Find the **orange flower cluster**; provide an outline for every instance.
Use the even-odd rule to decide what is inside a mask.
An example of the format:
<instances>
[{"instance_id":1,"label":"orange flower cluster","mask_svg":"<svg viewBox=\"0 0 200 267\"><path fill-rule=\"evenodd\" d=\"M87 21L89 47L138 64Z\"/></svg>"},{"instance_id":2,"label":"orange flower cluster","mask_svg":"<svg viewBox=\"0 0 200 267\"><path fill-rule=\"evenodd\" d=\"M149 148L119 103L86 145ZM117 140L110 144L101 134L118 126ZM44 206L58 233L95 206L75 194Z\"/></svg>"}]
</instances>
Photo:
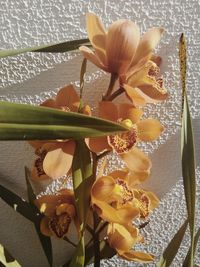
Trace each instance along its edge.
<instances>
[{"instance_id":1,"label":"orange flower cluster","mask_svg":"<svg viewBox=\"0 0 200 267\"><path fill-rule=\"evenodd\" d=\"M135 244L144 240L133 221L137 218L146 219L152 210L158 206L158 198L151 192L141 189L140 184L148 178L152 165L149 157L136 146L140 142L149 142L155 140L160 136L164 129L158 120L150 118L146 119L142 118L144 111L140 108L149 103L157 103L167 98L167 92L164 86L163 79L159 74L160 58L152 53L158 43L163 32L163 28L151 28L141 38L138 26L128 20L119 20L113 23L106 32L102 23L96 15L90 13L86 15L87 32L93 49L83 46L79 47L84 57L103 70L111 74L110 85L98 105L98 117L126 125L129 130L124 133L101 137L92 138L85 140L89 150L97 156L112 152L117 153L125 164L126 168L104 175L103 171L98 175L91 188L91 210L96 213L101 221L107 223L106 232L103 236L111 247L117 251L118 255L125 259L142 262L148 262L154 259L153 255L132 249ZM62 176L70 174L75 146L75 140L50 140L46 141L33 141L29 143L34 147L37 156L32 171L32 178L37 181L48 179L56 179ZM43 196L36 201L40 210L45 216L41 224L41 231L46 235L52 235L61 238L66 237L71 222L74 222L79 230L73 191L67 189L60 191L57 195ZM40 105L58 109L68 112L80 112L80 99L72 84L60 89L55 99L49 99ZM121 94L126 94L127 102L117 104L112 101ZM88 105L82 107L81 112L90 116L92 111ZM118 82L118 90L113 86Z\"/></svg>"}]
</instances>

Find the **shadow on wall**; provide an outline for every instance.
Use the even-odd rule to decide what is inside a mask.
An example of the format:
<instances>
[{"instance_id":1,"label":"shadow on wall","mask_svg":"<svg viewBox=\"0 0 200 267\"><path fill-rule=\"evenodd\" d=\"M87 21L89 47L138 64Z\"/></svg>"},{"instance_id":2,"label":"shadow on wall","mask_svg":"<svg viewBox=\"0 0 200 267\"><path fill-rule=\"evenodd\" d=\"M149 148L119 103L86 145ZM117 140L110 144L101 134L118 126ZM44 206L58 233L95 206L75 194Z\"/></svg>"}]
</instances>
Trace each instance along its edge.
<instances>
[{"instance_id":1,"label":"shadow on wall","mask_svg":"<svg viewBox=\"0 0 200 267\"><path fill-rule=\"evenodd\" d=\"M151 190L157 194L159 198L163 198L165 194L171 190L171 189L182 176L181 169L181 152L180 141L181 143L180 129L176 134L172 135L169 140L167 140L165 144L162 145L150 155L152 162L153 167L152 168L152 173L149 179L143 185L144 188ZM200 164L200 145L199 141L200 131L200 119L193 119L193 125L195 142L196 156L196 165Z\"/></svg>"}]
</instances>

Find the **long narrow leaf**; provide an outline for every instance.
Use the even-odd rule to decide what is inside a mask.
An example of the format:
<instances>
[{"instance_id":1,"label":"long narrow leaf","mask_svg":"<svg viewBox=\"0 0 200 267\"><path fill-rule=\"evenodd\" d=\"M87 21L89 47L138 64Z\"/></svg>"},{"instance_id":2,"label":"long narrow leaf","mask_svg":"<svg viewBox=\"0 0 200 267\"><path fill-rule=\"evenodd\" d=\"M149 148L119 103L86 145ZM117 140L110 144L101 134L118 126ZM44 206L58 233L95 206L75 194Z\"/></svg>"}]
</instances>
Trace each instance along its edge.
<instances>
[{"instance_id":1,"label":"long narrow leaf","mask_svg":"<svg viewBox=\"0 0 200 267\"><path fill-rule=\"evenodd\" d=\"M8 251L7 249L0 244L0 267L2 263L2 266L9 267L21 267L21 266L13 257Z\"/></svg>"},{"instance_id":2,"label":"long narrow leaf","mask_svg":"<svg viewBox=\"0 0 200 267\"><path fill-rule=\"evenodd\" d=\"M76 204L77 212L80 223L81 238L78 245L75 253L70 264L70 267L78 266L83 267L84 266L85 258L84 231L88 213L90 205L90 188L91 190L93 176L92 175L92 167L90 151L86 145L84 140L80 140L76 142L76 147L73 160L72 167L73 186L74 190Z\"/></svg>"},{"instance_id":3,"label":"long narrow leaf","mask_svg":"<svg viewBox=\"0 0 200 267\"><path fill-rule=\"evenodd\" d=\"M53 264L53 257L51 239L48 237L43 235L40 230L40 220L38 220L38 221L34 223L35 227L37 233L41 244L44 252L48 261L50 266L54 265ZM29 202L31 205L35 207L34 200L35 202L36 197L32 188L30 181L29 182L30 176L30 172L28 168L26 166L25 169L25 175L27 187L27 191Z\"/></svg>"},{"instance_id":4,"label":"long narrow leaf","mask_svg":"<svg viewBox=\"0 0 200 267\"><path fill-rule=\"evenodd\" d=\"M194 263L194 249L195 227L195 212L196 190L195 165L195 160L194 141L192 125L191 117L187 98L186 89L186 44L185 39L182 33L180 40L179 54L180 58L181 79L182 85L182 90L183 100L182 109L183 107L182 114L182 118L181 141L181 145L182 167L182 172L186 202L189 223L191 236L191 250L189 263L188 267L193 267Z\"/></svg>"},{"instance_id":5,"label":"long narrow leaf","mask_svg":"<svg viewBox=\"0 0 200 267\"><path fill-rule=\"evenodd\" d=\"M159 261L156 266L157 267L169 267L171 264L177 253L180 246L186 230L187 228L188 221L185 221L184 223L175 235L168 245Z\"/></svg>"},{"instance_id":6,"label":"long narrow leaf","mask_svg":"<svg viewBox=\"0 0 200 267\"><path fill-rule=\"evenodd\" d=\"M69 265L69 267L84 267L85 257L85 252L84 237L82 236L77 247L75 252Z\"/></svg>"},{"instance_id":7,"label":"long narrow leaf","mask_svg":"<svg viewBox=\"0 0 200 267\"><path fill-rule=\"evenodd\" d=\"M66 112L54 109L43 107L38 107L29 105L12 103L4 102L0 102L0 140L34 140L38 139L42 140L49 139L57 139L72 138L77 139L94 136L102 136L117 132L125 131L128 129L123 126L119 124L106 120L100 119L95 117L87 116L82 114L70 112Z\"/></svg>"},{"instance_id":8,"label":"long narrow leaf","mask_svg":"<svg viewBox=\"0 0 200 267\"><path fill-rule=\"evenodd\" d=\"M191 255L190 257L191 251L191 245L190 248L184 261L182 267L187 267L189 266L189 262ZM194 243L194 253L195 253L197 246L200 236L200 228L199 228L195 236Z\"/></svg>"},{"instance_id":9,"label":"long narrow leaf","mask_svg":"<svg viewBox=\"0 0 200 267\"><path fill-rule=\"evenodd\" d=\"M27 48L3 50L0 50L0 58L8 57L9 56L13 56L24 53L29 52L44 52L57 53L66 52L78 49L79 46L83 44L87 44L89 41L89 39L80 39L78 40L68 41L66 42L62 42L54 44L50 44L32 47Z\"/></svg>"},{"instance_id":10,"label":"long narrow leaf","mask_svg":"<svg viewBox=\"0 0 200 267\"><path fill-rule=\"evenodd\" d=\"M92 166L90 152L87 146L84 141L85 140L80 140L76 142L76 147L73 160L72 167L73 184L76 203L78 215L80 222L83 223L83 228L84 228L88 211L89 211L90 203L90 191L92 183L93 178L92 173Z\"/></svg>"},{"instance_id":11,"label":"long narrow leaf","mask_svg":"<svg viewBox=\"0 0 200 267\"><path fill-rule=\"evenodd\" d=\"M28 202L21 198L17 195L11 191L1 185L0 186L0 198L16 211L29 220L33 222L37 221L39 216L38 212L36 208L37 207L32 207Z\"/></svg>"}]
</instances>

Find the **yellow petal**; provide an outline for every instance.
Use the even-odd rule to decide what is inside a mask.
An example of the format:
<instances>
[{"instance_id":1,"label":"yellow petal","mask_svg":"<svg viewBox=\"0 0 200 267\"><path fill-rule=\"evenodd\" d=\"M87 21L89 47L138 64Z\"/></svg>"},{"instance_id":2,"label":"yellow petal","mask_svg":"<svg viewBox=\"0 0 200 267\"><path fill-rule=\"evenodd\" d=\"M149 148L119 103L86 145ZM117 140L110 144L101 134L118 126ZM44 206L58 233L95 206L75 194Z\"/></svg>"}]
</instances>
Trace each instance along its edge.
<instances>
[{"instance_id":1,"label":"yellow petal","mask_svg":"<svg viewBox=\"0 0 200 267\"><path fill-rule=\"evenodd\" d=\"M43 164L43 168L46 174L52 178L52 179L56 179L63 176L64 175L70 170L73 158L73 154L75 149L75 142L73 141L66 141L68 142L60 143L56 143L56 144L52 149L52 150L48 152L44 160Z\"/></svg>"},{"instance_id":2,"label":"yellow petal","mask_svg":"<svg viewBox=\"0 0 200 267\"><path fill-rule=\"evenodd\" d=\"M107 138L108 137L97 137L93 138L90 138L89 141L88 146L91 151L95 153L97 153L102 152L106 150L111 150L111 148L108 143Z\"/></svg>"},{"instance_id":3,"label":"yellow petal","mask_svg":"<svg viewBox=\"0 0 200 267\"><path fill-rule=\"evenodd\" d=\"M119 118L124 119L122 120L126 119L130 119L132 122L134 124L138 122L143 114L143 111L140 109L133 107L133 105L127 103L123 103L119 105Z\"/></svg>"},{"instance_id":4,"label":"yellow petal","mask_svg":"<svg viewBox=\"0 0 200 267\"><path fill-rule=\"evenodd\" d=\"M156 195L152 192L148 191L144 191L146 195L147 195L150 200L150 210L152 210L158 207L159 203L159 200Z\"/></svg>"},{"instance_id":5,"label":"yellow petal","mask_svg":"<svg viewBox=\"0 0 200 267\"><path fill-rule=\"evenodd\" d=\"M39 197L35 202L36 206L37 206L41 213L43 213L47 216L50 217L54 215L55 213L56 206L57 206L60 200L60 198L56 195L46 195Z\"/></svg>"},{"instance_id":6,"label":"yellow petal","mask_svg":"<svg viewBox=\"0 0 200 267\"><path fill-rule=\"evenodd\" d=\"M92 50L85 46L81 46L80 48L79 46L79 49L85 58L90 61L99 68L105 70L103 71L108 71L107 67L102 63L98 57Z\"/></svg>"},{"instance_id":7,"label":"yellow petal","mask_svg":"<svg viewBox=\"0 0 200 267\"><path fill-rule=\"evenodd\" d=\"M92 13L87 13L86 16L86 24L87 28L88 36L92 45L94 48L96 53L103 65L106 65L107 61L106 56L105 45L106 47L106 33L103 25L99 18L94 14Z\"/></svg>"},{"instance_id":8,"label":"yellow petal","mask_svg":"<svg viewBox=\"0 0 200 267\"><path fill-rule=\"evenodd\" d=\"M138 106L144 106L146 103L145 99L140 93L137 89L132 87L127 84L123 84L123 87L126 93L126 94L131 101L132 101L133 105L137 107Z\"/></svg>"},{"instance_id":9,"label":"yellow petal","mask_svg":"<svg viewBox=\"0 0 200 267\"><path fill-rule=\"evenodd\" d=\"M50 217L54 215L55 215L56 207L62 204L63 203L68 203L69 205L73 205L75 204L74 199L74 195L72 191L72 190L67 189L63 189L62 191L61 189L57 195L44 195L40 197L35 201L35 205L37 206L41 213L43 213L47 216Z\"/></svg>"},{"instance_id":10,"label":"yellow petal","mask_svg":"<svg viewBox=\"0 0 200 267\"><path fill-rule=\"evenodd\" d=\"M129 169L134 173L139 174L137 175L146 173L148 174L150 171L151 166L151 162L147 155L145 155L142 151L135 147L126 153L120 154L121 157L124 161Z\"/></svg>"},{"instance_id":11,"label":"yellow petal","mask_svg":"<svg viewBox=\"0 0 200 267\"><path fill-rule=\"evenodd\" d=\"M147 120L143 120L137 123L138 136L140 140L145 141L152 141L156 139L160 136L164 129L164 128L160 123L158 120L152 119L145 119Z\"/></svg>"},{"instance_id":12,"label":"yellow petal","mask_svg":"<svg viewBox=\"0 0 200 267\"><path fill-rule=\"evenodd\" d=\"M49 219L46 217L42 218L42 219L40 223L40 230L43 235L51 237L49 236L52 236L52 233L50 229L49 228Z\"/></svg>"},{"instance_id":13,"label":"yellow petal","mask_svg":"<svg viewBox=\"0 0 200 267\"><path fill-rule=\"evenodd\" d=\"M140 35L139 28L132 22L128 20L117 20L119 21L114 22L109 28L107 36L106 45L106 49L108 64L109 72L116 73L120 74L125 72L129 66L138 46Z\"/></svg>"},{"instance_id":14,"label":"yellow petal","mask_svg":"<svg viewBox=\"0 0 200 267\"><path fill-rule=\"evenodd\" d=\"M137 241L138 231L135 227L124 226L116 223L112 223L114 224L110 224L108 228L108 241L110 246L118 251L129 251Z\"/></svg>"},{"instance_id":15,"label":"yellow petal","mask_svg":"<svg viewBox=\"0 0 200 267\"><path fill-rule=\"evenodd\" d=\"M80 100L78 95L76 91L73 86L74 85L69 85L60 89L58 93L57 92L56 101L57 105L62 108L63 107L68 107L69 109L69 111L77 111L73 109L77 109L77 102L79 105Z\"/></svg>"},{"instance_id":16,"label":"yellow petal","mask_svg":"<svg viewBox=\"0 0 200 267\"><path fill-rule=\"evenodd\" d=\"M104 201L108 202L108 203L113 201L112 197L112 193L114 189L116 184L114 179L110 176L103 176L99 178L98 178L93 185L92 190L91 188L91 192L92 198L93 198Z\"/></svg>"},{"instance_id":17,"label":"yellow petal","mask_svg":"<svg viewBox=\"0 0 200 267\"><path fill-rule=\"evenodd\" d=\"M151 254L143 252L131 250L129 250L129 251L121 253L122 254L119 254L121 257L127 260L132 261L146 263L152 262L154 260L154 256Z\"/></svg>"},{"instance_id":18,"label":"yellow petal","mask_svg":"<svg viewBox=\"0 0 200 267\"><path fill-rule=\"evenodd\" d=\"M119 179L126 180L129 173L130 172L126 169L122 170L117 170L110 173L109 172L109 176L113 177L115 179Z\"/></svg>"},{"instance_id":19,"label":"yellow petal","mask_svg":"<svg viewBox=\"0 0 200 267\"><path fill-rule=\"evenodd\" d=\"M131 61L131 66L133 66L138 63L141 59L147 57L147 59L149 54L150 56L152 52L155 48L159 42L161 37L164 30L163 28L156 27L150 29L143 35L141 39L134 57L132 63Z\"/></svg>"},{"instance_id":20,"label":"yellow petal","mask_svg":"<svg viewBox=\"0 0 200 267\"><path fill-rule=\"evenodd\" d=\"M139 213L138 209L134 207L132 206L134 205L127 205L119 209L116 209L109 204L103 201L100 201L96 199L92 199L95 204L93 204L93 206L100 217L104 220L108 222L114 223L125 224L131 223L131 221L137 217Z\"/></svg>"},{"instance_id":21,"label":"yellow petal","mask_svg":"<svg viewBox=\"0 0 200 267\"><path fill-rule=\"evenodd\" d=\"M59 205L56 209L56 215L58 216L64 213L67 213L72 219L75 215L75 208L74 206L67 203L63 203Z\"/></svg>"},{"instance_id":22,"label":"yellow petal","mask_svg":"<svg viewBox=\"0 0 200 267\"><path fill-rule=\"evenodd\" d=\"M154 103L162 101L167 99L168 95L168 94L165 88L161 88L161 87L157 81L156 81L151 84L149 84L139 85L138 88L141 92L142 93L148 97L147 100L145 97L147 103ZM142 97L142 94L141 95Z\"/></svg>"},{"instance_id":23,"label":"yellow petal","mask_svg":"<svg viewBox=\"0 0 200 267\"><path fill-rule=\"evenodd\" d=\"M118 111L117 106L113 103L109 101L103 101L99 103L99 117L109 120L113 121L117 121L119 117L118 116Z\"/></svg>"}]
</instances>

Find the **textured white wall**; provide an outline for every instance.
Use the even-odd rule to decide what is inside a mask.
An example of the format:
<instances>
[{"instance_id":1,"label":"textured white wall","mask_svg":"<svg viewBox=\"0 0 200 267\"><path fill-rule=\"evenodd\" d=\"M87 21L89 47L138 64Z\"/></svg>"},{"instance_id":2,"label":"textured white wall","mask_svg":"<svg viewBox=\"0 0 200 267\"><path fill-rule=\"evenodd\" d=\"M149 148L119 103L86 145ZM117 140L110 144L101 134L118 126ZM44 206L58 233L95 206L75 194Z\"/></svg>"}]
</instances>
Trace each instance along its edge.
<instances>
[{"instance_id":1,"label":"textured white wall","mask_svg":"<svg viewBox=\"0 0 200 267\"><path fill-rule=\"evenodd\" d=\"M92 11L100 16L106 25L119 18L129 18L138 24L143 32L151 26L162 26L167 30L158 49L163 59L162 71L166 80L166 85L171 95L168 101L154 107L146 107L146 114L152 117L159 118L166 127L164 135L156 142L144 146L145 150L150 153L153 163L153 169L151 177L146 186L156 192L163 199L159 208L153 215L150 224L145 229L149 251L159 255L184 219L185 210L182 186L179 180L181 176L179 150L180 130L180 95L177 44L181 32L185 32L188 43L188 91L194 122L197 144L197 165L199 166L200 158L200 143L199 138L200 120L200 93L199 89L200 79L199 71L200 67L200 58L199 54L200 46L200 4L198 0L125 0L75 0L71 1L67 0L0 0L0 49L17 48L86 37L85 24L85 12ZM55 94L60 86L72 82L76 84L79 78L79 72L81 57L77 52L62 54L27 54L0 60L0 75L1 79L0 92L0 99L14 102L33 103L38 103ZM25 267L48 266L45 257L41 251L40 246L31 224L15 213L1 201L0 240ZM32 151L25 142L1 142L0 167L1 183L25 197L25 186L23 168L25 164L30 165L32 160ZM89 64L85 97L90 104L97 100L108 81L107 77L93 66ZM69 253L65 243L54 241L56 267L67 259ZM114 257L111 261L104 261L103 266L144 266L140 264L128 263ZM172 266L179 266L189 240L185 238L184 245ZM116 156L111 156L111 168L120 164ZM198 168L197 173L199 182L200 169ZM197 255L200 261L200 248ZM198 190L198 200L200 195Z\"/></svg>"}]
</instances>

